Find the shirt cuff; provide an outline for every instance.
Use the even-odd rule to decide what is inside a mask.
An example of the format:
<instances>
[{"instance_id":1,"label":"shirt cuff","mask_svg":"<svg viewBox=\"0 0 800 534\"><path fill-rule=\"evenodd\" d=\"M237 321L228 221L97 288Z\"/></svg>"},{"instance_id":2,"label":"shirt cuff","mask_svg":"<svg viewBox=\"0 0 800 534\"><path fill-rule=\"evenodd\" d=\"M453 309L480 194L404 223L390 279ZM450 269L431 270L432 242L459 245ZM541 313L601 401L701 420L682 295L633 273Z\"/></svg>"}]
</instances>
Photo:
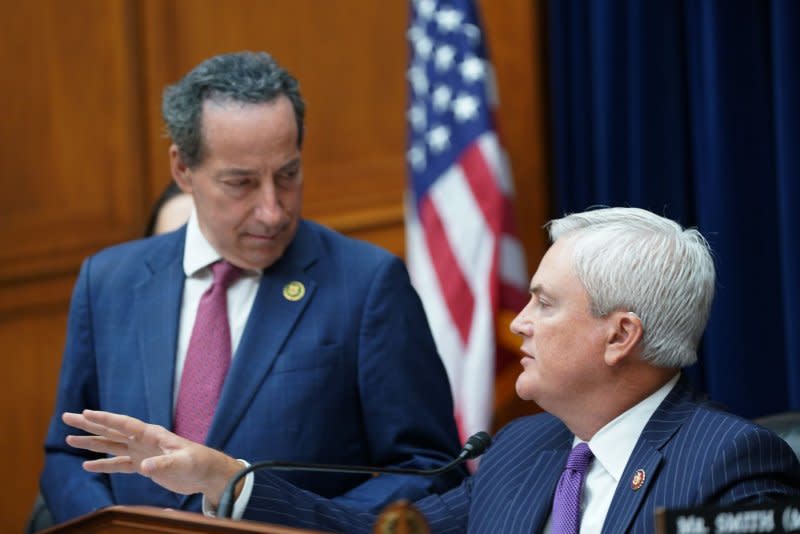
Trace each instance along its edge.
<instances>
[{"instance_id":1,"label":"shirt cuff","mask_svg":"<svg viewBox=\"0 0 800 534\"><path fill-rule=\"evenodd\" d=\"M232 519L241 519L251 496L254 480L254 473L250 472L244 479L244 485L240 494L234 504L231 516ZM202 511L205 516L212 517L216 517L216 508L211 507L207 502L205 496L202 497ZM251 467L249 463L241 459L236 460L242 464L244 468Z\"/></svg>"}]
</instances>

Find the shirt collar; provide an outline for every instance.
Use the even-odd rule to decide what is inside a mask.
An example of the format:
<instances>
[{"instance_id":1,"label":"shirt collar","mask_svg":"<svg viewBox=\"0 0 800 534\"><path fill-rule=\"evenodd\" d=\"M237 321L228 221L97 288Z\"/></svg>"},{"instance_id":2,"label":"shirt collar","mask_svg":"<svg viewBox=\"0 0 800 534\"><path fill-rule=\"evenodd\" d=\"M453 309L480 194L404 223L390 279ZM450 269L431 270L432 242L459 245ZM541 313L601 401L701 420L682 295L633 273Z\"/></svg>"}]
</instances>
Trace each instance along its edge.
<instances>
[{"instance_id":1,"label":"shirt collar","mask_svg":"<svg viewBox=\"0 0 800 534\"><path fill-rule=\"evenodd\" d=\"M655 392L614 419L601 428L589 441L589 445L595 457L616 482L620 480L629 458L645 426L658 407L677 383L680 376L680 371L671 379ZM576 437L573 446L583 441Z\"/></svg>"},{"instance_id":2,"label":"shirt collar","mask_svg":"<svg viewBox=\"0 0 800 534\"><path fill-rule=\"evenodd\" d=\"M200 271L222 258L221 256L208 241L200 230L195 207L193 208L188 221L187 226L183 262L184 271L187 278L197 275Z\"/></svg>"}]
</instances>

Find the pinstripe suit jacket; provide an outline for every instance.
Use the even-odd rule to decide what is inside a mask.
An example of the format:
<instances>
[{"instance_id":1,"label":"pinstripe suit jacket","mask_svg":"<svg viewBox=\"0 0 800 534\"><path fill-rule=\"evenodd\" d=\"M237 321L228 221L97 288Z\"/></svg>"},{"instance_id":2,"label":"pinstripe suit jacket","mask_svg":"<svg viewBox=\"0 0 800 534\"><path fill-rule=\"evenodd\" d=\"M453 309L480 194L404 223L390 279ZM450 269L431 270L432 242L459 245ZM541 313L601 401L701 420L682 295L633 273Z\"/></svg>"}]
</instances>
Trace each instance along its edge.
<instances>
[{"instance_id":1,"label":"pinstripe suit jacket","mask_svg":"<svg viewBox=\"0 0 800 534\"><path fill-rule=\"evenodd\" d=\"M753 503L800 494L800 466L793 452L784 441L766 429L721 411L695 399L685 379L681 379L648 422L632 453L612 501L603 529L604 534L627 532L651 534L655 531L654 514L656 508ZM426 498L416 503L436 533L541 533L549 516L554 491L572 446L573 434L556 418L546 413L516 420L503 429L483 459L478 472L459 487L445 494ZM328 502L298 492L269 474L259 475L246 517L340 532L369 532L375 516L349 512ZM640 468L647 474L644 485L636 492L631 487L632 476Z\"/></svg>"},{"instance_id":2,"label":"pinstripe suit jacket","mask_svg":"<svg viewBox=\"0 0 800 534\"><path fill-rule=\"evenodd\" d=\"M459 451L448 382L417 297L401 260L378 248L343 236L305 220L282 258L265 270L207 437L207 444L238 458L348 464L413 465L422 468L442 464ZM60 413L88 408L124 413L171 429L174 367L184 274L182 266L185 231L124 244L103 251L85 261L74 290L56 409L47 439L42 491L57 522L112 504L141 504L199 511L200 497L175 495L142 476L88 474L80 462L95 455L66 446L64 437L72 431L60 421ZM383 479L349 475L321 477L310 473L288 473L286 478L296 484L357 507L371 509L404 495L411 500L458 484L459 476L444 482L394 477ZM283 286L292 281L301 281L307 289L303 298L293 302L283 297Z\"/></svg>"}]
</instances>

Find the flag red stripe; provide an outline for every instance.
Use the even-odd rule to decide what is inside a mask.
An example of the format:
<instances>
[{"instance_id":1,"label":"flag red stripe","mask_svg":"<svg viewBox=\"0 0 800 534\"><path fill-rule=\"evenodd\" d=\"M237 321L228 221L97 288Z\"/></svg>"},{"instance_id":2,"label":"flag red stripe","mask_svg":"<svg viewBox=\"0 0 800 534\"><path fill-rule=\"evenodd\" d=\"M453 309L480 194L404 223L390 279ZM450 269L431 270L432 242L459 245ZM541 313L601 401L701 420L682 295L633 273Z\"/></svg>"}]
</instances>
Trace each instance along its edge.
<instances>
[{"instance_id":1,"label":"flag red stripe","mask_svg":"<svg viewBox=\"0 0 800 534\"><path fill-rule=\"evenodd\" d=\"M503 233L507 234L517 240L517 227L513 204L510 199L506 198L506 204L504 208L502 225Z\"/></svg>"},{"instance_id":2,"label":"flag red stripe","mask_svg":"<svg viewBox=\"0 0 800 534\"><path fill-rule=\"evenodd\" d=\"M495 176L489 167L478 143L472 143L460 156L459 161L467 181L487 223L496 237L500 234L505 203L501 193L498 189Z\"/></svg>"},{"instance_id":3,"label":"flag red stripe","mask_svg":"<svg viewBox=\"0 0 800 534\"><path fill-rule=\"evenodd\" d=\"M513 205L510 199L502 193L498 186L496 177L488 163L483 151L478 143L473 143L463 152L459 161L472 191L483 213L487 223L491 225L492 231L496 237L502 232L514 236L516 232L516 225Z\"/></svg>"},{"instance_id":4,"label":"flag red stripe","mask_svg":"<svg viewBox=\"0 0 800 534\"><path fill-rule=\"evenodd\" d=\"M471 290L460 268L446 235L443 224L430 197L425 196L419 206L419 215L431 261L433 265L446 303L452 319L460 335L462 341L466 346L471 328L474 306L474 298Z\"/></svg>"}]
</instances>

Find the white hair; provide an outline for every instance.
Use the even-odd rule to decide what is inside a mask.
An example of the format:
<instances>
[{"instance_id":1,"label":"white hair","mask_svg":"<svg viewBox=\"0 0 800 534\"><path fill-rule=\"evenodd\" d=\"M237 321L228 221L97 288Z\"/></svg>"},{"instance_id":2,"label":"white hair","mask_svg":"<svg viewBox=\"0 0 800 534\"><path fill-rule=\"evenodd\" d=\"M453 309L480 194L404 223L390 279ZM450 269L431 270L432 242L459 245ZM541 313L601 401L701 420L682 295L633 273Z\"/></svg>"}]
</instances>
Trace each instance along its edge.
<instances>
[{"instance_id":1,"label":"white hair","mask_svg":"<svg viewBox=\"0 0 800 534\"><path fill-rule=\"evenodd\" d=\"M639 208L602 208L551 220L547 226L552 242L564 237L573 243L573 268L588 294L593 315L601 317L618 310L632 311L641 319L643 327L642 358L656 366L677 368L693 364L697 358L697 348L707 322L714 293L715 271L709 244L696 229L684 229L675 222Z\"/></svg>"}]
</instances>

